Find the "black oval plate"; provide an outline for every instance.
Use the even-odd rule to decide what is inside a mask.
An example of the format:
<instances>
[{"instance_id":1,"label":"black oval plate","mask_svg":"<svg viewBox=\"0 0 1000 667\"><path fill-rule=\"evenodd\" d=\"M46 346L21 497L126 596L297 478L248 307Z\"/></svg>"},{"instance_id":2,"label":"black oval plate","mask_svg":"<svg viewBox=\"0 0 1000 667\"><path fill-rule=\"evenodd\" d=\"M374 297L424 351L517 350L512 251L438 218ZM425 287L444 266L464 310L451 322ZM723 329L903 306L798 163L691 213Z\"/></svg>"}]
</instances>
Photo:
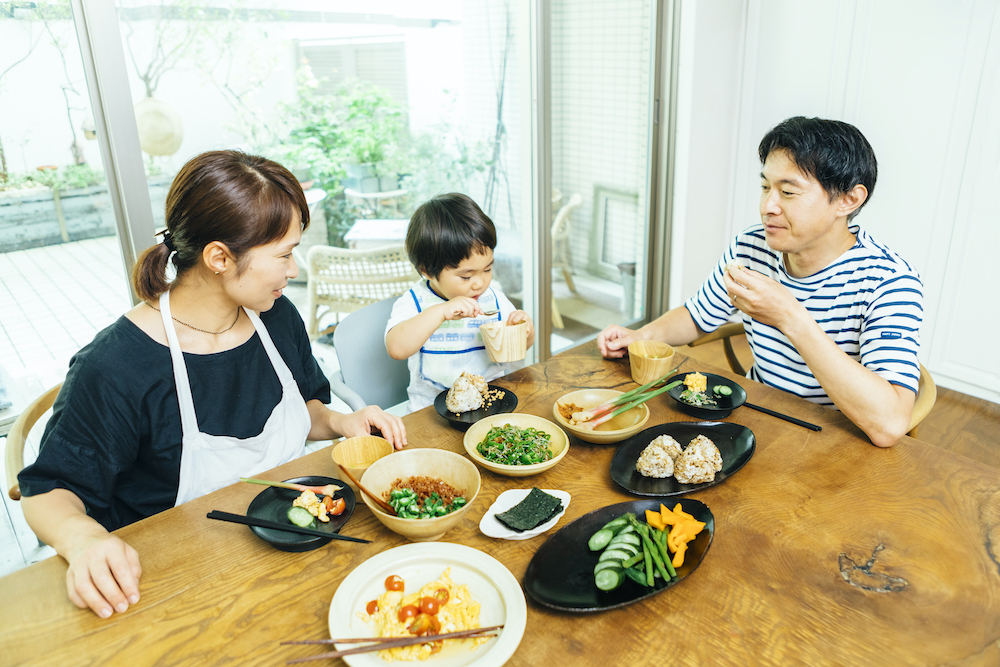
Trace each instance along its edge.
<instances>
[{"instance_id":1,"label":"black oval plate","mask_svg":"<svg viewBox=\"0 0 1000 667\"><path fill-rule=\"evenodd\" d=\"M709 405L696 406L681 400L679 395L687 389L682 383L667 392L683 412L700 419L715 420L727 417L737 408L743 405L747 398L746 391L736 382L725 377L709 373L703 373L707 379L707 393L717 401L717 405L713 406ZM712 388L716 385L724 385L732 389L732 393L729 397L713 395ZM682 380L690 373L682 373L669 378L668 384L678 380Z\"/></svg>"},{"instance_id":2,"label":"black oval plate","mask_svg":"<svg viewBox=\"0 0 1000 667\"><path fill-rule=\"evenodd\" d=\"M504 392L502 397L492 403L489 407L458 414L449 411L446 406L447 389L437 395L434 402L434 407L438 414L449 422L451 426L459 430L465 431L473 424L486 417L496 414L513 412L518 404L518 398L511 390L488 383L489 389Z\"/></svg>"},{"instance_id":3,"label":"black oval plate","mask_svg":"<svg viewBox=\"0 0 1000 667\"><path fill-rule=\"evenodd\" d=\"M673 502L670 507L679 502L684 510L706 524L702 532L689 544L684 563L677 571L678 576L667 584L658 578L654 588L647 588L627 579L614 591L600 591L594 582L594 569L601 553L588 550L588 540L593 534L611 520L628 512L632 512L642 520L646 510L659 511L660 501L638 500L605 507L591 512L577 519L560 530L542 544L528 565L523 583L526 593L535 601L547 607L567 612L595 612L624 606L660 593L685 580L702 562L714 537L714 516L705 504L697 500L685 498Z\"/></svg>"},{"instance_id":4,"label":"black oval plate","mask_svg":"<svg viewBox=\"0 0 1000 667\"><path fill-rule=\"evenodd\" d=\"M302 492L275 487L269 487L256 496L247 509L247 515L253 517L291 525L287 513L293 502ZM320 476L307 476L283 481L311 486L324 486L328 484L336 484L342 487L335 497L343 497L346 504L344 512L337 516L331 516L330 521L325 523L318 520L316 529L324 532L337 533L353 514L356 503L355 493L340 479ZM249 527L257 536L280 550L292 552L302 552L318 548L329 543L334 538L322 538L254 526Z\"/></svg>"},{"instance_id":5,"label":"black oval plate","mask_svg":"<svg viewBox=\"0 0 1000 667\"><path fill-rule=\"evenodd\" d=\"M755 436L747 427L729 422L675 422L647 428L621 444L613 456L611 464L611 478L625 490L636 495L666 497L690 493L719 484L742 468L755 453ZM722 471L717 472L714 481L700 484L682 484L672 477L660 479L642 476L635 468L638 457L654 438L664 434L672 436L684 447L700 433L712 440L719 449L723 463Z\"/></svg>"}]
</instances>

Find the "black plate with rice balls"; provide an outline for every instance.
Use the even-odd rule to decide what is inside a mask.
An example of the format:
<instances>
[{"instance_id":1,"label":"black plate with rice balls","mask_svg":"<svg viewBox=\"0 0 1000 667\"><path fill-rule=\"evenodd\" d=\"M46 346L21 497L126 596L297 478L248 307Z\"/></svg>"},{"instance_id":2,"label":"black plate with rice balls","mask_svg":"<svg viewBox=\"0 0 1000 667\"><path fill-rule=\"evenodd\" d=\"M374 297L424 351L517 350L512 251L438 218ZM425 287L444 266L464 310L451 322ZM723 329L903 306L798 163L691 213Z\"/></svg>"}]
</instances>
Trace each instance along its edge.
<instances>
[{"instance_id":1,"label":"black plate with rice balls","mask_svg":"<svg viewBox=\"0 0 1000 667\"><path fill-rule=\"evenodd\" d=\"M620 445L613 456L611 464L611 477L621 487L634 495L668 497L690 493L719 484L742 468L755 453L755 437L752 431L744 426L729 422L677 422L654 426L640 432ZM646 477L637 471L636 464L640 454L659 435L670 435L684 448L699 435L703 435L713 441L720 453L722 460L722 470L717 472L713 481L699 484L682 484L673 477L663 478Z\"/></svg>"},{"instance_id":2,"label":"black plate with rice balls","mask_svg":"<svg viewBox=\"0 0 1000 667\"><path fill-rule=\"evenodd\" d=\"M462 431L468 430L470 426L484 418L495 414L510 413L514 411L518 404L518 399L513 391L489 383L488 388L497 398L482 408L457 414L447 409L446 402L448 390L444 390L435 398L434 405L436 412L442 417L447 420L452 427Z\"/></svg>"}]
</instances>

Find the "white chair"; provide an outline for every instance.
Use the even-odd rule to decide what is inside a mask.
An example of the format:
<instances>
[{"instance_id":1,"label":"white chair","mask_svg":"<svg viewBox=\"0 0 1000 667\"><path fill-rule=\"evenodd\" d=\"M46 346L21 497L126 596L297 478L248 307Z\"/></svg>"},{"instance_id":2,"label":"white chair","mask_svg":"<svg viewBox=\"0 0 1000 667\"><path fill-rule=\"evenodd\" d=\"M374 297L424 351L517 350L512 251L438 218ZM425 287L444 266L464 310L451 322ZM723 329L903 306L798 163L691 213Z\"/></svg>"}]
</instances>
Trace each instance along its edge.
<instances>
[{"instance_id":1,"label":"white chair","mask_svg":"<svg viewBox=\"0 0 1000 667\"><path fill-rule=\"evenodd\" d=\"M388 354L384 341L384 332L396 298L388 298L347 315L334 331L333 339L340 366L339 372L330 379L332 391L355 411L367 405L377 405L385 410L408 400L407 388L410 380L407 360L394 360Z\"/></svg>"},{"instance_id":2,"label":"white chair","mask_svg":"<svg viewBox=\"0 0 1000 667\"><path fill-rule=\"evenodd\" d=\"M403 294L421 277L411 265L403 246L396 246L362 250L357 250L319 245L309 249L307 257L308 276L307 327L310 338L314 340L320 335L319 326L320 317L327 313L334 313L338 323L342 314L351 313L371 304Z\"/></svg>"}]
</instances>

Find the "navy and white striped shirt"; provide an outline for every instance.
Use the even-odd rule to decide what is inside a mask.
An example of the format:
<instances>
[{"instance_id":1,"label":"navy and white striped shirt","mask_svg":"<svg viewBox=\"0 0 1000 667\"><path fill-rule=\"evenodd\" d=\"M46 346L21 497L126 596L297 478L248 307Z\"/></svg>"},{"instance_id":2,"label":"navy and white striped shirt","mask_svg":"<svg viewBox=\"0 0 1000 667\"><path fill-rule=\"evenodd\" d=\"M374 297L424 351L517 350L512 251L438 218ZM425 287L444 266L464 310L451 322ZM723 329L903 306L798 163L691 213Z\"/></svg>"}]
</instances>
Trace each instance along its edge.
<instances>
[{"instance_id":1,"label":"navy and white striped shirt","mask_svg":"<svg viewBox=\"0 0 1000 667\"><path fill-rule=\"evenodd\" d=\"M757 224L739 234L697 294L684 303L700 330L710 332L725 324L737 310L728 297L723 280L725 265L733 261L778 281L792 293L843 352L889 382L917 392L919 375L919 332L922 320L922 284L917 272L898 255L877 242L856 224L848 229L857 236L855 245L830 265L813 275L803 278L792 277L785 269L783 255L772 250L766 244L763 225ZM793 345L777 328L760 323L741 313L745 331L754 356L754 364L747 375L751 379L779 388L819 404L835 407Z\"/></svg>"}]
</instances>

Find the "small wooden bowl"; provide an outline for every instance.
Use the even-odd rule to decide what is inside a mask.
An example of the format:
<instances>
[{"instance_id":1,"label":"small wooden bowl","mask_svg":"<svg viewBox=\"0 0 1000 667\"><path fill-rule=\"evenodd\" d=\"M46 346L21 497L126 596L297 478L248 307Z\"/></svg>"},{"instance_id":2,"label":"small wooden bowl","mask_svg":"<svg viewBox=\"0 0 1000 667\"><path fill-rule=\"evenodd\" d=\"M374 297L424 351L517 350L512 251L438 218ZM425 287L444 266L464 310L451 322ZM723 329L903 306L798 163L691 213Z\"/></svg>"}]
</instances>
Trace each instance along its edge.
<instances>
[{"instance_id":1,"label":"small wooden bowl","mask_svg":"<svg viewBox=\"0 0 1000 667\"><path fill-rule=\"evenodd\" d=\"M638 385L644 385L663 377L671 371L674 353L674 348L666 343L655 341L635 341L628 346L629 358L632 378Z\"/></svg>"},{"instance_id":2,"label":"small wooden bowl","mask_svg":"<svg viewBox=\"0 0 1000 667\"><path fill-rule=\"evenodd\" d=\"M336 464L345 466L354 477L359 480L370 465L379 459L392 453L393 445L383 438L376 436L360 436L345 439L334 446L331 452L332 459ZM343 480L359 497L361 493L355 484L348 479Z\"/></svg>"},{"instance_id":3,"label":"small wooden bowl","mask_svg":"<svg viewBox=\"0 0 1000 667\"><path fill-rule=\"evenodd\" d=\"M495 363L507 363L521 360L526 357L527 343L527 322L522 322L511 326L500 322L491 322L481 326L480 331L488 357Z\"/></svg>"}]
</instances>

